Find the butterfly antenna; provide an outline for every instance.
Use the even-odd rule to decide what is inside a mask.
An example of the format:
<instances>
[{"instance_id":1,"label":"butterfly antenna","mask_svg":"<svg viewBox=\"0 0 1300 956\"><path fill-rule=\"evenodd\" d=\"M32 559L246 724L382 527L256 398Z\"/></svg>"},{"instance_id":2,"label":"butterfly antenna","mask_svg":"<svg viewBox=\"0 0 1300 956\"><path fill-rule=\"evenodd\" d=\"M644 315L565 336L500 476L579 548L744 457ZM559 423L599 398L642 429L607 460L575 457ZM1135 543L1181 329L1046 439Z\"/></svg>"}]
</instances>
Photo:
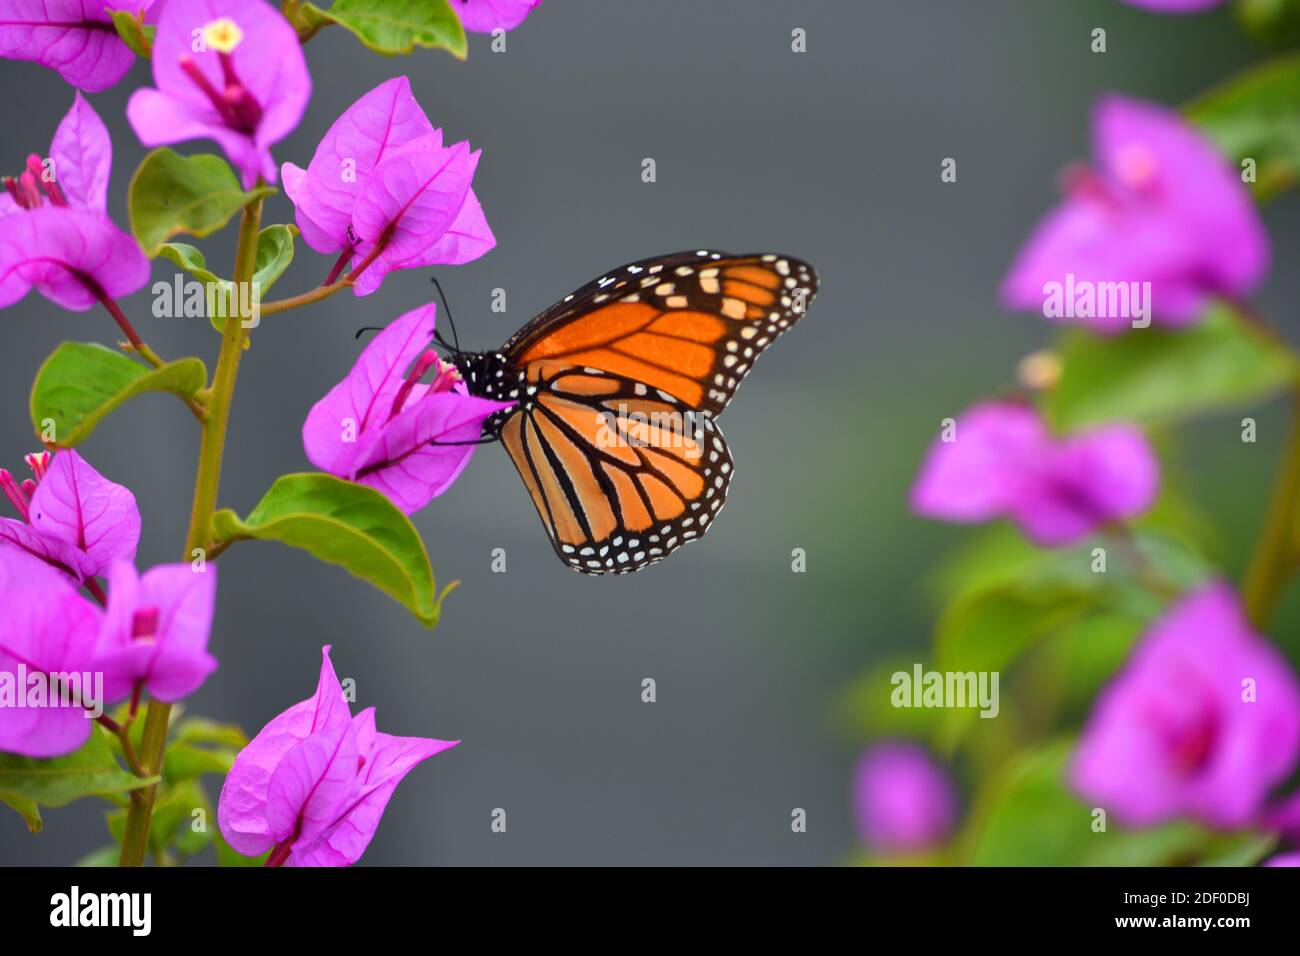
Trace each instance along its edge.
<instances>
[{"instance_id":1,"label":"butterfly antenna","mask_svg":"<svg viewBox=\"0 0 1300 956\"><path fill-rule=\"evenodd\" d=\"M459 355L462 351L459 345L458 335L444 291L436 276L431 278L431 280L437 290L442 303L444 307L444 311L451 329L454 345L449 345L435 332L435 337L439 342Z\"/></svg>"},{"instance_id":2,"label":"butterfly antenna","mask_svg":"<svg viewBox=\"0 0 1300 956\"><path fill-rule=\"evenodd\" d=\"M359 340L364 333L368 331L383 331L383 327L367 326L369 327L363 327L357 330L354 337L355 339Z\"/></svg>"},{"instance_id":3,"label":"butterfly antenna","mask_svg":"<svg viewBox=\"0 0 1300 956\"><path fill-rule=\"evenodd\" d=\"M474 440L456 441L451 441L431 440L428 444L432 446L444 447L457 446L483 445L493 443L499 440L496 436L485 436Z\"/></svg>"}]
</instances>

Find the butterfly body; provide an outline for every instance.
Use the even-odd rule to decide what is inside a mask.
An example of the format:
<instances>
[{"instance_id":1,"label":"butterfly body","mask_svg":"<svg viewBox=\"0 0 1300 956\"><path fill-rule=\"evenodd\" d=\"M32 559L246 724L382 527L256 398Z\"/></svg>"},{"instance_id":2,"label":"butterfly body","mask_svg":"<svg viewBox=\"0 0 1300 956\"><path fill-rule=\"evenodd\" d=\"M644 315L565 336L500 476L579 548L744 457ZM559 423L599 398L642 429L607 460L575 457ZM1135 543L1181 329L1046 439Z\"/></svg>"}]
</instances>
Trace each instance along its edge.
<instances>
[{"instance_id":1,"label":"butterfly body","mask_svg":"<svg viewBox=\"0 0 1300 956\"><path fill-rule=\"evenodd\" d=\"M470 394L494 400L519 402L526 405L529 400L526 371L514 368L504 354L497 352L462 352L454 357L454 363ZM495 439L499 437L501 425L518 409L512 408L492 415L484 422L483 437Z\"/></svg>"},{"instance_id":2,"label":"butterfly body","mask_svg":"<svg viewBox=\"0 0 1300 956\"><path fill-rule=\"evenodd\" d=\"M518 403L486 420L483 436L502 441L526 486L561 559L572 569L589 574L628 573L656 562L703 535L723 505L733 469L730 453L716 421L759 354L805 313L818 287L815 273L805 262L777 254L732 255L702 250L643 260L611 271L561 300L520 329L499 351L456 354L455 363L470 394Z\"/></svg>"}]
</instances>

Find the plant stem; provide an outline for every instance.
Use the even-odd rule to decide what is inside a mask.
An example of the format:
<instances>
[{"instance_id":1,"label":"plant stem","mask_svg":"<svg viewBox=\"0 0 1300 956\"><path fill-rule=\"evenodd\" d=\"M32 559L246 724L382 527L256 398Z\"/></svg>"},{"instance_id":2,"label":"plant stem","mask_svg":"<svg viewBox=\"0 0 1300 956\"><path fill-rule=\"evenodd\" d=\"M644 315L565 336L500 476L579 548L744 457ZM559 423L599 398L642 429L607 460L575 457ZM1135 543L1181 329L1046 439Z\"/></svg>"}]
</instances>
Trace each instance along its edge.
<instances>
[{"instance_id":1,"label":"plant stem","mask_svg":"<svg viewBox=\"0 0 1300 956\"><path fill-rule=\"evenodd\" d=\"M156 369L162 367L166 364L141 338L120 307L92 277L82 275L82 280L87 287L91 291L110 314L127 337L128 341L124 347L137 353ZM202 405L192 398L183 398L196 418L202 421L205 415L205 411Z\"/></svg>"},{"instance_id":2,"label":"plant stem","mask_svg":"<svg viewBox=\"0 0 1300 956\"><path fill-rule=\"evenodd\" d=\"M261 304L261 315L264 316L286 311L326 299L349 285L346 278L332 284L320 286L305 293L296 296Z\"/></svg>"},{"instance_id":3,"label":"plant stem","mask_svg":"<svg viewBox=\"0 0 1300 956\"><path fill-rule=\"evenodd\" d=\"M1266 627L1296 566L1297 523L1300 518L1300 389L1293 394L1293 406L1288 434L1276 475L1271 499L1241 587L1247 614L1253 626L1261 630Z\"/></svg>"},{"instance_id":4,"label":"plant stem","mask_svg":"<svg viewBox=\"0 0 1300 956\"><path fill-rule=\"evenodd\" d=\"M110 314L126 336L131 348L143 357L156 368L165 364L143 341L115 300L111 298L95 279L89 276L82 276L82 281Z\"/></svg>"},{"instance_id":5,"label":"plant stem","mask_svg":"<svg viewBox=\"0 0 1300 956\"><path fill-rule=\"evenodd\" d=\"M261 304L260 314L264 316L286 311L323 300L342 290L350 287L355 281L374 261L387 244L384 240L375 244L374 248L342 279L324 284L297 296ZM336 261L336 268L342 267ZM334 275L333 269L330 276Z\"/></svg>"},{"instance_id":6,"label":"plant stem","mask_svg":"<svg viewBox=\"0 0 1300 956\"><path fill-rule=\"evenodd\" d=\"M96 579L92 577L88 577L83 584L102 608L107 606L107 596Z\"/></svg>"},{"instance_id":7,"label":"plant stem","mask_svg":"<svg viewBox=\"0 0 1300 956\"><path fill-rule=\"evenodd\" d=\"M231 302L203 424L192 509L183 560L191 561L193 549L202 549L212 539L211 524L215 511L230 408L247 332L240 302L251 302L248 297L238 295L237 290L252 279L255 270L257 238L261 220L262 202L259 198L243 208L236 252ZM142 866L148 847L148 834L156 787L151 786L132 792L120 859L120 866ZM171 705L152 698L147 706L140 750L140 763L147 776L156 775L160 770L165 745Z\"/></svg>"},{"instance_id":8,"label":"plant stem","mask_svg":"<svg viewBox=\"0 0 1300 956\"><path fill-rule=\"evenodd\" d=\"M349 246L342 251L323 282L321 286L329 286L335 283L350 260L354 252L353 246Z\"/></svg>"}]
</instances>

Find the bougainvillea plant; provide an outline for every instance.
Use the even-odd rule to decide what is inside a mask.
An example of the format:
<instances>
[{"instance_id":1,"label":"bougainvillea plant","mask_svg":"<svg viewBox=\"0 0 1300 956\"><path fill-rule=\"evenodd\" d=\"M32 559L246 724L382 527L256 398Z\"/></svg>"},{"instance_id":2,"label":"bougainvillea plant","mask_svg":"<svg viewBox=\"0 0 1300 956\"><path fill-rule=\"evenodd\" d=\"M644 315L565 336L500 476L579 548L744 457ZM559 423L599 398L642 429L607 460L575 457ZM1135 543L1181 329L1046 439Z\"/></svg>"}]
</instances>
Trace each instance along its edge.
<instances>
[{"instance_id":1,"label":"bougainvillea plant","mask_svg":"<svg viewBox=\"0 0 1300 956\"><path fill-rule=\"evenodd\" d=\"M1259 207L1300 180L1294 133L1300 102L1300 60L1292 54L1253 68L1179 110L1113 93L1101 96L1092 111L1092 158L1063 170L1061 202L1044 216L1014 256L998 293L1003 307L1065 326L1058 346L1025 357L1015 385L944 417L912 483L909 506L919 518L984 526L936 575L932 588L941 604L932 661L916 665L918 712L867 704L910 676L913 663L900 660L864 676L846 700L871 741L852 785L865 860L984 865L1300 865L1300 688L1295 647L1276 625L1281 599L1300 566L1300 355L1250 301L1270 268L1270 241ZM1241 580L1232 582L1212 528L1176 477L1176 427L1204 414L1249 408L1288 394L1294 409L1272 496ZM974 694L992 674L1003 698L983 713L944 696L960 680ZM1224 0L1125 0L1151 14L1196 14ZM1228 423L1228 442L1256 443L1259 423L1251 414ZM977 785L956 797L966 773Z\"/></svg>"},{"instance_id":2,"label":"bougainvillea plant","mask_svg":"<svg viewBox=\"0 0 1300 956\"><path fill-rule=\"evenodd\" d=\"M94 795L115 805L108 822L117 844L86 858L101 863L180 862L213 845L222 864L337 866L354 864L370 842L394 788L409 771L455 742L379 733L373 707L352 715L325 648L316 695L282 712L250 740L240 729L173 712L219 665L222 646L212 627L219 592L215 559L240 540L277 540L344 568L402 603L428 628L438 623L442 598L421 539L408 517L447 490L465 466L485 417L506 406L470 396L433 351L434 305L410 311L375 338L302 426L306 457L322 471L281 476L247 516L217 507L231 402L246 349L262 316L310 305L345 290L370 296L392 270L472 262L496 242L472 184L479 153L464 142L445 143L401 75L379 85L337 118L303 168L280 154L280 144L300 124L313 87L303 45L322 29L336 24L381 54L407 53L419 45L466 57L466 31L499 34L519 26L541 0L347 0L326 8L294 0L277 7L262 0L0 0L0 56L39 64L67 83L70 104L47 151L7 154L0 203L0 307L13 306L34 291L69 311L102 310L124 342L59 344L37 372L30 401L37 450L24 457L31 477L0 467L0 486L10 510L0 522L0 797L37 831L42 809ZM201 435L190 523L178 563L138 570L135 561L142 521L134 495L75 450L106 416L146 391L171 393L188 408ZM149 347L117 300L146 286L160 261L201 283L201 310L221 335L215 369L197 357L165 359ZM149 153L129 181L129 232L106 213L113 151L107 127L80 91L98 92L123 81L136 57L150 59L153 84L130 95L125 119ZM318 288L278 301L267 295L292 262L297 239L326 256ZM208 237L235 223L233 275L214 275L200 250L176 237ZM294 204L296 223L263 224L264 201L280 185ZM212 773L225 777L215 812L202 779ZM207 141L224 154L175 152ZM200 808L218 827L190 826Z\"/></svg>"}]
</instances>

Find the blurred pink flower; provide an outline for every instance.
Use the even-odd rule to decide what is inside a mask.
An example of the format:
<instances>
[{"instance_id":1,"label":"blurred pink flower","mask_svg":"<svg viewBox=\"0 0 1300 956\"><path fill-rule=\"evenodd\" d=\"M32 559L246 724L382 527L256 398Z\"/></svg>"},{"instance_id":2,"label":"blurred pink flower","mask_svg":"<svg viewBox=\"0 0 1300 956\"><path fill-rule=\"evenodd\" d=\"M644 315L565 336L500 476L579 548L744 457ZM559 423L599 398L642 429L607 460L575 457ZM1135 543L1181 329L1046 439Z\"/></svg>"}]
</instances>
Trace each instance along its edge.
<instances>
[{"instance_id":1,"label":"blurred pink flower","mask_svg":"<svg viewBox=\"0 0 1300 956\"><path fill-rule=\"evenodd\" d=\"M465 30L471 32L489 33L496 29L510 30L520 25L532 10L541 4L542 0L451 0L451 5L459 17Z\"/></svg>"},{"instance_id":2,"label":"blurred pink flower","mask_svg":"<svg viewBox=\"0 0 1300 956\"><path fill-rule=\"evenodd\" d=\"M232 848L249 857L272 851L267 866L346 866L357 862L374 836L390 797L406 774L422 761L456 745L455 741L393 736L376 732L373 707L352 717L325 647L316 696L293 706L270 721L237 757L223 787L217 812L221 832Z\"/></svg>"},{"instance_id":3,"label":"blurred pink flower","mask_svg":"<svg viewBox=\"0 0 1300 956\"><path fill-rule=\"evenodd\" d=\"M99 92L116 84L130 69L136 56L118 35L113 25L110 12L116 10L138 13L150 8L152 0L0 0L0 58L33 61L57 71L66 82L89 92Z\"/></svg>"},{"instance_id":4,"label":"blurred pink flower","mask_svg":"<svg viewBox=\"0 0 1300 956\"><path fill-rule=\"evenodd\" d=\"M1284 658L1250 628L1235 593L1224 583L1212 583L1179 600L1146 633L1122 672L1101 692L1081 737L1069 775L1077 792L1128 825L1145 826L1185 815L1221 828L1239 828L1254 822L1271 788L1288 777L1300 755L1300 686Z\"/></svg>"},{"instance_id":5,"label":"blurred pink flower","mask_svg":"<svg viewBox=\"0 0 1300 956\"><path fill-rule=\"evenodd\" d=\"M1273 856L1261 865L1267 867L1300 867L1300 853L1289 853Z\"/></svg>"},{"instance_id":6,"label":"blurred pink flower","mask_svg":"<svg viewBox=\"0 0 1300 956\"><path fill-rule=\"evenodd\" d=\"M138 89L127 104L127 117L144 145L151 147L204 138L215 140L242 174L244 188L251 188L260 176L275 183L278 173L269 148L289 135L299 123L311 94L311 80L296 32L279 11L261 0L167 0L160 17L151 59L156 89Z\"/></svg>"},{"instance_id":7,"label":"blurred pink flower","mask_svg":"<svg viewBox=\"0 0 1300 956\"><path fill-rule=\"evenodd\" d=\"M208 564L199 572L187 563L155 566L140 577L131 562L116 561L108 570L108 596L93 668L104 674L104 696L111 703L127 698L139 686L163 702L174 702L192 694L217 667L217 661L207 652L215 602L216 567Z\"/></svg>"},{"instance_id":8,"label":"blurred pink flower","mask_svg":"<svg viewBox=\"0 0 1300 956\"><path fill-rule=\"evenodd\" d=\"M352 288L359 297L375 291L389 271L442 264L455 265L478 259L496 244L471 184L479 156L465 141L444 148L441 130L434 128L413 96L406 76L386 81L357 100L329 127L306 170L288 162L283 165L284 188L295 207L296 221L307 244L320 253L342 252L327 281L332 282L350 259L357 257Z\"/></svg>"},{"instance_id":9,"label":"blurred pink flower","mask_svg":"<svg viewBox=\"0 0 1300 956\"><path fill-rule=\"evenodd\" d=\"M0 542L0 676L0 681L10 685L9 693L0 693L0 751L38 758L61 756L77 749L87 740L93 726L86 707L97 703L75 695L49 694L46 706L22 706L15 696L29 693L35 676L48 690L56 685L54 675L86 674L92 670L91 663L100 620L99 609L78 593L71 579L21 550ZM87 687L84 693L93 694L95 689Z\"/></svg>"},{"instance_id":10,"label":"blurred pink flower","mask_svg":"<svg viewBox=\"0 0 1300 956\"><path fill-rule=\"evenodd\" d=\"M1065 179L1066 200L1040 223L1017 257L1002 285L1001 299L1008 308L1043 310L1051 283L1105 290L1107 284L1150 283L1147 307L1163 324L1182 325L1198 320L1211 297L1242 298L1255 288L1266 274L1270 255L1267 233L1238 171L1178 113L1151 103L1110 95L1099 101L1093 115L1095 166L1072 169ZM1117 331L1130 325L1130 316L1109 314L1084 320L1101 331Z\"/></svg>"},{"instance_id":11,"label":"blurred pink flower","mask_svg":"<svg viewBox=\"0 0 1300 956\"><path fill-rule=\"evenodd\" d=\"M28 456L36 479L19 485L8 471L0 468L0 488L19 513L22 519L0 518L0 541L7 541L82 580L102 575L114 560L134 561L141 530L141 519L134 495L130 490L105 478L74 451L70 449L57 452L51 459L48 453Z\"/></svg>"},{"instance_id":12,"label":"blurred pink flower","mask_svg":"<svg viewBox=\"0 0 1300 956\"><path fill-rule=\"evenodd\" d=\"M1000 517L1011 518L1037 545L1056 546L1072 543L1108 523L1133 518L1149 508L1158 491L1159 465L1143 434L1131 425L1115 424L1061 439L1053 438L1038 412L1029 406L1008 402L988 402L970 408L957 419L950 434L943 434L933 443L911 490L911 507L919 515L962 523L981 522Z\"/></svg>"},{"instance_id":13,"label":"blurred pink flower","mask_svg":"<svg viewBox=\"0 0 1300 956\"><path fill-rule=\"evenodd\" d=\"M487 417L512 405L468 395L454 368L443 364L431 347L436 307L432 303L407 313L392 322L365 348L351 372L311 409L302 429L306 456L321 470L374 488L384 494L407 515L418 510L449 487L468 463ZM432 369L436 377L427 385L419 380Z\"/></svg>"},{"instance_id":14,"label":"blurred pink flower","mask_svg":"<svg viewBox=\"0 0 1300 956\"><path fill-rule=\"evenodd\" d=\"M944 772L921 747L907 743L887 743L870 748L861 758L854 777L853 802L857 826L862 839L873 849L882 853L912 852L931 848L943 842L955 824L957 813L957 801L952 786Z\"/></svg>"}]
</instances>

